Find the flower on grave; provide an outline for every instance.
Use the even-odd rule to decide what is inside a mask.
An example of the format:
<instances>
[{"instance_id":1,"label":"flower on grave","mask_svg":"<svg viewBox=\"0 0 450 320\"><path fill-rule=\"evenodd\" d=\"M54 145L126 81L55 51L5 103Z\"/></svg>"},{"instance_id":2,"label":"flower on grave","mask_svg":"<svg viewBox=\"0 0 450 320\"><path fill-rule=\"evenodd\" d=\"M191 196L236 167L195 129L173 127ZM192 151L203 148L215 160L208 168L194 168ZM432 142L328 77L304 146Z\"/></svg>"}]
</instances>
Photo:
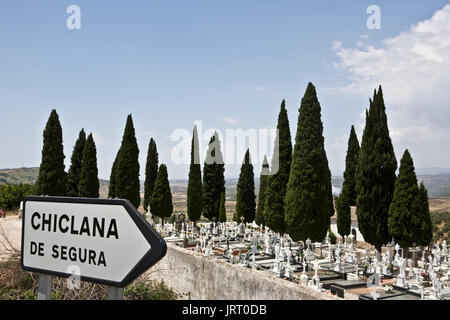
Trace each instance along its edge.
<instances>
[{"instance_id":1,"label":"flower on grave","mask_svg":"<svg viewBox=\"0 0 450 320\"><path fill-rule=\"evenodd\" d=\"M421 273L421 277L422 277L424 281L430 281L430 278L428 274L424 272Z\"/></svg>"},{"instance_id":2,"label":"flower on grave","mask_svg":"<svg viewBox=\"0 0 450 320\"><path fill-rule=\"evenodd\" d=\"M369 266L368 262L367 261L363 261L360 265L361 268L365 268Z\"/></svg>"},{"instance_id":3,"label":"flower on grave","mask_svg":"<svg viewBox=\"0 0 450 320\"><path fill-rule=\"evenodd\" d=\"M384 291L387 293L392 293L393 291L393 287L391 285L387 285L383 287Z\"/></svg>"}]
</instances>

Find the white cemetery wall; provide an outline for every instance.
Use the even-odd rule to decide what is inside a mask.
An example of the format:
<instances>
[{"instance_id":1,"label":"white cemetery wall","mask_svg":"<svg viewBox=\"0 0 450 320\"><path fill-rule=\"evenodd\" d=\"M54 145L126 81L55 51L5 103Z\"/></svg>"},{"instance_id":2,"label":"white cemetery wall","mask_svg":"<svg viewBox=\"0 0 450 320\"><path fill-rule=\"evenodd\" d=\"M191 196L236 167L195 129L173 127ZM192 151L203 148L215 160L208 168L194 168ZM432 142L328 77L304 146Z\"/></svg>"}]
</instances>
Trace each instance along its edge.
<instances>
[{"instance_id":1,"label":"white cemetery wall","mask_svg":"<svg viewBox=\"0 0 450 320\"><path fill-rule=\"evenodd\" d=\"M158 281L162 280L180 293L190 292L190 298L204 300L212 299L223 300L304 300L340 300L340 298L311 289L303 287L297 284L272 276L268 271L260 271L243 268L215 258L202 255L189 250L178 247L173 244L167 243L167 255L147 272L149 278Z\"/></svg>"},{"instance_id":2,"label":"white cemetery wall","mask_svg":"<svg viewBox=\"0 0 450 320\"><path fill-rule=\"evenodd\" d=\"M356 231L357 237L357 241L364 241L364 237L363 236L360 232L358 227L358 223L356 221L352 221L351 228L352 229L354 228ZM338 232L336 221L334 220L335 221L331 221L331 229L334 234L338 237L340 236Z\"/></svg>"}]
</instances>

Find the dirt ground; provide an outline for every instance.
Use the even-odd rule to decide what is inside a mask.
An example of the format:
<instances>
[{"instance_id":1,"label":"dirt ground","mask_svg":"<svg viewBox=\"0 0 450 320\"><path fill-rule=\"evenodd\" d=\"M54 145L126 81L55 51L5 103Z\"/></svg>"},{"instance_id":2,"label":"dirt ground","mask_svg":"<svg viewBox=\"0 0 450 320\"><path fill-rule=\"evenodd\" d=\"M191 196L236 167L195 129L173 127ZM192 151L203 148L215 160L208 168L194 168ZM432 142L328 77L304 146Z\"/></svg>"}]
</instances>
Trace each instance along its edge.
<instances>
[{"instance_id":1,"label":"dirt ground","mask_svg":"<svg viewBox=\"0 0 450 320\"><path fill-rule=\"evenodd\" d=\"M450 212L450 198L437 198L433 199L429 199L430 212L443 211Z\"/></svg>"},{"instance_id":2,"label":"dirt ground","mask_svg":"<svg viewBox=\"0 0 450 320\"><path fill-rule=\"evenodd\" d=\"M0 218L0 259L8 254L8 250L10 249L12 244L15 249L20 250L21 242L21 230L22 226L21 223L23 221L19 219L18 216L8 216L5 218Z\"/></svg>"}]
</instances>

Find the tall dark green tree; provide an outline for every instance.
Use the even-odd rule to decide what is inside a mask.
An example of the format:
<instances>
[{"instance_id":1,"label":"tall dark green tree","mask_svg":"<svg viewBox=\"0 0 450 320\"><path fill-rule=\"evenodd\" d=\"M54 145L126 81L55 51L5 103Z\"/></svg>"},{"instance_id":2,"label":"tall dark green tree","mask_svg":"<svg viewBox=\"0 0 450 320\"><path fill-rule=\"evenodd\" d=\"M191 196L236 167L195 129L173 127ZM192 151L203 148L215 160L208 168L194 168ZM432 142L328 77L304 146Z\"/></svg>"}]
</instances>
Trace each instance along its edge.
<instances>
[{"instance_id":1,"label":"tall dark green tree","mask_svg":"<svg viewBox=\"0 0 450 320\"><path fill-rule=\"evenodd\" d=\"M97 155L95 143L92 134L90 134L87 139L85 145L83 153L81 171L81 175L80 182L78 186L78 197L95 198L99 198L99 184L97 162Z\"/></svg>"},{"instance_id":2,"label":"tall dark green tree","mask_svg":"<svg viewBox=\"0 0 450 320\"><path fill-rule=\"evenodd\" d=\"M43 141L42 158L38 178L35 185L35 191L37 195L60 196L66 196L67 179L67 175L65 171L63 146L62 129L57 112L53 109L50 115L43 133Z\"/></svg>"},{"instance_id":3,"label":"tall dark green tree","mask_svg":"<svg viewBox=\"0 0 450 320\"><path fill-rule=\"evenodd\" d=\"M338 232L342 237L347 236L351 233L351 208L349 204L348 194L341 192L340 196L335 197L335 204L337 217L336 221Z\"/></svg>"},{"instance_id":4,"label":"tall dark green tree","mask_svg":"<svg viewBox=\"0 0 450 320\"><path fill-rule=\"evenodd\" d=\"M225 197L223 192L221 195L221 196L219 212L219 217L218 221L223 223L227 221L226 211L225 202Z\"/></svg>"},{"instance_id":5,"label":"tall dark green tree","mask_svg":"<svg viewBox=\"0 0 450 320\"><path fill-rule=\"evenodd\" d=\"M118 158L115 176L115 192L117 198L125 199L129 200L137 209L139 206L141 201L140 194L140 188L139 171L140 167L138 158L139 156L139 151L135 135L135 131L133 123L132 116L128 114L126 125Z\"/></svg>"},{"instance_id":6,"label":"tall dark green tree","mask_svg":"<svg viewBox=\"0 0 450 320\"><path fill-rule=\"evenodd\" d=\"M322 241L325 237L330 225L330 217L332 205L331 182L331 173L328 166L328 162L324 146L323 127L321 120L321 107L317 97L316 90L312 83L309 83L300 106L297 131L285 201L285 218L288 234L295 241L311 239L313 241Z\"/></svg>"},{"instance_id":7,"label":"tall dark green tree","mask_svg":"<svg viewBox=\"0 0 450 320\"><path fill-rule=\"evenodd\" d=\"M199 145L197 127L195 126L193 130L193 135L191 149L191 159L187 192L187 213L190 221L196 223L200 218L202 213L203 199L202 181L201 172L200 158L199 151Z\"/></svg>"},{"instance_id":8,"label":"tall dark green tree","mask_svg":"<svg viewBox=\"0 0 450 320\"><path fill-rule=\"evenodd\" d=\"M355 131L354 126L352 126L350 136L348 141L348 145L346 159L346 168L344 174L344 180L341 195L336 199L337 225L338 231L341 236L349 235L351 230L351 213L350 206L356 206L356 191L355 189L356 185L355 178L360 146Z\"/></svg>"},{"instance_id":9,"label":"tall dark green tree","mask_svg":"<svg viewBox=\"0 0 450 320\"><path fill-rule=\"evenodd\" d=\"M430 214L428 196L428 192L422 181L419 188L419 193L418 197L420 212L421 214L420 219L422 223L421 234L421 238L419 242L418 240L418 245L425 246L429 246L432 241L433 234L432 229L432 223Z\"/></svg>"},{"instance_id":10,"label":"tall dark green tree","mask_svg":"<svg viewBox=\"0 0 450 320\"><path fill-rule=\"evenodd\" d=\"M155 142L153 138L151 138L149 145L146 166L146 176L144 186L144 210L147 212L155 182L158 170L158 156L157 147Z\"/></svg>"},{"instance_id":11,"label":"tall dark green tree","mask_svg":"<svg viewBox=\"0 0 450 320\"><path fill-rule=\"evenodd\" d=\"M287 111L285 105L285 100L283 100L281 104L278 120L277 129L277 134L275 142L273 156L271 166L271 174L268 178L265 203L264 208L264 221L265 225L275 232L283 234L286 232L284 212L284 200L290 171L292 156L292 144Z\"/></svg>"},{"instance_id":12,"label":"tall dark green tree","mask_svg":"<svg viewBox=\"0 0 450 320\"><path fill-rule=\"evenodd\" d=\"M399 175L396 181L394 195L389 209L388 224L389 232L391 236L403 249L421 243L423 239L422 234L422 228L423 224L420 203L419 190L412 157L406 149L400 163Z\"/></svg>"},{"instance_id":13,"label":"tall dark green tree","mask_svg":"<svg viewBox=\"0 0 450 320\"><path fill-rule=\"evenodd\" d=\"M117 165L120 152L120 148L113 163L112 169L111 170L109 187L108 196L108 198L112 199L116 198L116 181Z\"/></svg>"},{"instance_id":14,"label":"tall dark green tree","mask_svg":"<svg viewBox=\"0 0 450 320\"><path fill-rule=\"evenodd\" d=\"M251 162L249 149L247 150L243 164L242 164L239 178L237 186L236 207L237 214L239 221L241 217L244 217L244 222L249 223L253 222L255 218L256 209L254 177L253 166Z\"/></svg>"},{"instance_id":15,"label":"tall dark green tree","mask_svg":"<svg viewBox=\"0 0 450 320\"><path fill-rule=\"evenodd\" d=\"M375 246L380 253L382 245L391 241L388 228L388 212L393 196L396 178L395 174L397 167L397 163L391 139L390 140L386 111L381 85L378 92L375 90L373 101L370 99L370 107L366 114L366 123L363 135L356 173L357 210L358 224L359 229L365 241Z\"/></svg>"},{"instance_id":16,"label":"tall dark green tree","mask_svg":"<svg viewBox=\"0 0 450 320\"><path fill-rule=\"evenodd\" d=\"M265 203L267 186L268 182L268 178L270 173L270 170L268 162L266 155L264 158L260 176L260 182L258 198L258 202L256 211L255 222L258 226L264 227L265 224L264 221Z\"/></svg>"},{"instance_id":17,"label":"tall dark green tree","mask_svg":"<svg viewBox=\"0 0 450 320\"><path fill-rule=\"evenodd\" d=\"M348 195L349 206L355 206L357 197L356 188L356 167L357 167L360 148L359 142L353 125L352 124L350 136L348 141L348 145L346 158L345 162L346 164L346 168L344 174L344 180L342 190L344 192Z\"/></svg>"},{"instance_id":18,"label":"tall dark green tree","mask_svg":"<svg viewBox=\"0 0 450 320\"><path fill-rule=\"evenodd\" d=\"M81 165L83 154L84 147L86 142L86 135L84 129L81 129L79 136L75 144L71 158L71 165L67 175L67 196L72 197L78 197L78 186L80 181L81 175Z\"/></svg>"},{"instance_id":19,"label":"tall dark green tree","mask_svg":"<svg viewBox=\"0 0 450 320\"><path fill-rule=\"evenodd\" d=\"M152 214L162 219L162 225L164 225L164 218L168 218L172 215L173 211L172 196L168 178L167 168L165 164L161 164L158 171L157 177L155 181L154 187L150 201L150 210Z\"/></svg>"},{"instance_id":20,"label":"tall dark green tree","mask_svg":"<svg viewBox=\"0 0 450 320\"><path fill-rule=\"evenodd\" d=\"M203 169L203 214L207 219L212 220L214 216L217 220L219 218L220 198L222 193L225 193L224 162L221 150L219 137L216 131L209 143L206 157Z\"/></svg>"}]
</instances>

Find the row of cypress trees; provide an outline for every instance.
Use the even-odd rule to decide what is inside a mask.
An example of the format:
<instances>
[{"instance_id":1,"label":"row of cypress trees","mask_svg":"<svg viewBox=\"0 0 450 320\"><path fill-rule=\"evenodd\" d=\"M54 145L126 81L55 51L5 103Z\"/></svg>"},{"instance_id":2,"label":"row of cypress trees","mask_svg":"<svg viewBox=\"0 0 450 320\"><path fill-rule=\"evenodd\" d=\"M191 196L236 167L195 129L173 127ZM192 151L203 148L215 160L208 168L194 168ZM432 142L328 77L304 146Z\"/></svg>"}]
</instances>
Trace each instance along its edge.
<instances>
[{"instance_id":1,"label":"row of cypress trees","mask_svg":"<svg viewBox=\"0 0 450 320\"><path fill-rule=\"evenodd\" d=\"M80 131L79 136L75 144L71 158L71 165L67 174L65 171L63 146L62 129L56 110L52 110L43 133L43 141L42 158L39 173L34 192L42 195L99 198L99 185L96 146L91 132L87 138L84 129ZM110 185L108 194L109 198L115 198L128 199L137 209L141 202L140 194L139 165L138 159L139 153L132 117L130 114L127 119L121 145L111 170ZM150 204L153 214L162 218L169 217L173 213L172 199L166 166L162 164L158 170L158 155L155 141L151 138L147 159L144 203L146 210Z\"/></svg>"},{"instance_id":2,"label":"row of cypress trees","mask_svg":"<svg viewBox=\"0 0 450 320\"><path fill-rule=\"evenodd\" d=\"M63 147L62 128L56 110L52 110L46 125L43 135L43 141L42 158L38 178L36 182L34 192L38 194L52 196L59 196L99 198L99 185L96 147L92 133L87 138L83 128L80 132L79 136L75 144L71 158L71 165L66 175L64 161L65 157Z\"/></svg>"},{"instance_id":3,"label":"row of cypress trees","mask_svg":"<svg viewBox=\"0 0 450 320\"><path fill-rule=\"evenodd\" d=\"M132 116L128 115L121 145L117 154L111 170L109 191L108 198L116 198L127 199L137 208L141 205L139 172L140 168L139 161L139 151ZM162 164L158 167L159 162L156 143L152 137L149 143L145 173L146 176L144 184L144 210L148 211L149 206L152 214L162 219L163 224L165 218L172 216L173 210L172 197L168 178L168 174L166 165Z\"/></svg>"},{"instance_id":4,"label":"row of cypress trees","mask_svg":"<svg viewBox=\"0 0 450 320\"><path fill-rule=\"evenodd\" d=\"M349 137L344 176L344 181L341 194L336 200L337 222L338 231L342 236L350 234L351 225L350 206L356 206L356 211L359 229L366 241L372 244L380 251L382 245L388 243L392 238L405 248L415 245L427 245L431 242L432 234L432 228L428 202L428 194L422 182L419 188L412 159L408 150L405 151L400 164L399 176L396 178L397 163L387 123L386 109L381 86L374 93L374 97L370 101L369 108L366 112L366 122L360 149L358 140L353 125Z\"/></svg>"},{"instance_id":5,"label":"row of cypress trees","mask_svg":"<svg viewBox=\"0 0 450 320\"><path fill-rule=\"evenodd\" d=\"M331 190L331 176L325 151L320 106L314 85L309 83L300 106L295 145L293 151L285 101L281 105L277 127L277 135L271 169L265 157L262 169L258 199L258 211L256 207L253 170L248 149L241 170L237 190L236 221L243 217L245 222L255 221L260 225L266 225L276 232L289 234L294 241L310 239L314 241L322 241L329 227L331 217L334 213ZM389 132L382 89L380 85L366 111L366 124L360 149L353 125L349 138L342 192L336 202L338 231L342 235L350 235L350 206L357 205L358 226L366 241L376 246L380 250L392 237L404 247L415 244L426 245L432 240L431 221L429 213L427 192L423 184L418 186L412 159L407 149L401 161L399 177L395 176L397 163ZM42 161L36 186L36 193L45 195L90 197L99 198L99 186L95 143L91 133L86 140L86 133L82 129L73 151L69 173L65 173L62 130L56 110L52 110L43 135ZM203 170L203 184L199 157L197 128L194 126L187 198L189 220L197 222L202 214L210 220L226 221L224 163L217 132L210 140ZM129 199L137 208L140 204L139 153L132 118L129 114L121 145L111 171L109 197ZM150 207L151 213L162 218L171 216L173 210L172 201L166 166L162 164L158 170L158 155L155 141L151 138L147 158L144 200L144 209Z\"/></svg>"},{"instance_id":6,"label":"row of cypress trees","mask_svg":"<svg viewBox=\"0 0 450 320\"><path fill-rule=\"evenodd\" d=\"M199 220L202 215L207 219L222 222L226 222L225 192L224 161L221 149L219 137L217 132L211 137L208 147L203 169L203 183L201 172L198 135L197 128L194 126L191 150L191 160L187 196L187 211L189 219L195 223ZM235 220L240 221L242 216L246 223L254 221L256 212L256 201L253 166L251 162L250 152L247 150L241 169L237 187Z\"/></svg>"}]
</instances>

